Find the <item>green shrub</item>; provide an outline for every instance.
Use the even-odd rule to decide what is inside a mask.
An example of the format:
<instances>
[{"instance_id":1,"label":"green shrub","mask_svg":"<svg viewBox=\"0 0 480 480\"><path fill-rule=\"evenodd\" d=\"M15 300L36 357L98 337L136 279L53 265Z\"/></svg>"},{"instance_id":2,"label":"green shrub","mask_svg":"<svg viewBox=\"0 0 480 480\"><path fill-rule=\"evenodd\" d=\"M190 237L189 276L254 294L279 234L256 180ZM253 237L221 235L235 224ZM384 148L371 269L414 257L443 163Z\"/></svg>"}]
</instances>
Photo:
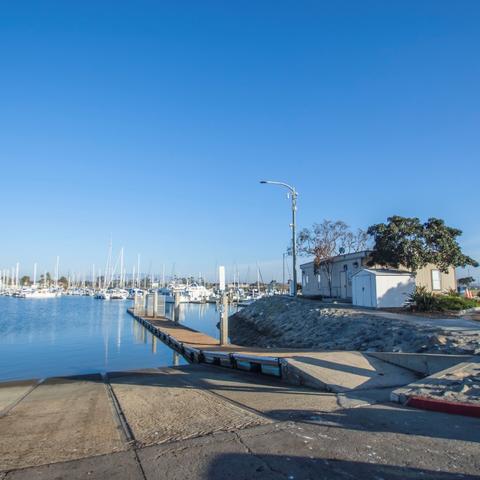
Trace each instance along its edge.
<instances>
[{"instance_id":1,"label":"green shrub","mask_svg":"<svg viewBox=\"0 0 480 480\"><path fill-rule=\"evenodd\" d=\"M463 297L453 296L448 295L446 296L439 296L437 300L438 304L438 309L444 311L458 311L466 309L473 308L478 306L478 302L473 299L468 299Z\"/></svg>"},{"instance_id":2,"label":"green shrub","mask_svg":"<svg viewBox=\"0 0 480 480\"><path fill-rule=\"evenodd\" d=\"M479 301L475 299L468 299L458 295L454 295L450 294L446 295L437 295L429 291L424 287L417 287L413 293L410 296L407 303L415 310L420 312L441 311L459 311L480 306Z\"/></svg>"},{"instance_id":3,"label":"green shrub","mask_svg":"<svg viewBox=\"0 0 480 480\"><path fill-rule=\"evenodd\" d=\"M438 303L437 298L434 294L426 289L427 288L422 286L420 287L416 287L415 291L409 296L408 303L413 309L420 311L432 311L437 310Z\"/></svg>"}]
</instances>

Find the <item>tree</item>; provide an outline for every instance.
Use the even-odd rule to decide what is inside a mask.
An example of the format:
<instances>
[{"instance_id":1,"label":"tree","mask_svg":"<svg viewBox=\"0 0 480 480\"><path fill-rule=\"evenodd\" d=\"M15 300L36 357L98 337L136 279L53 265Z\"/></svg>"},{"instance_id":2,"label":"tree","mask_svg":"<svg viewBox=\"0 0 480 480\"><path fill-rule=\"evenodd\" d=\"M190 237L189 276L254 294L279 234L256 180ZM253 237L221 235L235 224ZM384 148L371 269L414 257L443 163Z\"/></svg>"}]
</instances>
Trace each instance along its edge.
<instances>
[{"instance_id":1,"label":"tree","mask_svg":"<svg viewBox=\"0 0 480 480\"><path fill-rule=\"evenodd\" d=\"M20 284L23 286L30 286L32 283L30 277L27 275L23 276L22 276L20 280Z\"/></svg>"},{"instance_id":2,"label":"tree","mask_svg":"<svg viewBox=\"0 0 480 480\"><path fill-rule=\"evenodd\" d=\"M467 277L466 277L458 279L458 285L464 286L467 287L471 284L475 282L475 280L473 277L469 276Z\"/></svg>"},{"instance_id":3,"label":"tree","mask_svg":"<svg viewBox=\"0 0 480 480\"><path fill-rule=\"evenodd\" d=\"M68 287L68 280L65 276L61 276L58 281L58 284L62 286L65 289L69 288Z\"/></svg>"},{"instance_id":4,"label":"tree","mask_svg":"<svg viewBox=\"0 0 480 480\"><path fill-rule=\"evenodd\" d=\"M314 256L314 272L323 271L327 279L330 296L332 296L332 286L333 260L336 255L358 252L366 249L368 241L368 233L360 229L356 232L351 231L349 226L344 221L338 221L324 220L321 224L315 223L311 229L304 229L299 232L297 242L298 255Z\"/></svg>"},{"instance_id":5,"label":"tree","mask_svg":"<svg viewBox=\"0 0 480 480\"><path fill-rule=\"evenodd\" d=\"M463 254L457 240L463 231L446 226L443 220L435 218L429 218L427 222L421 224L420 219L397 216L387 218L387 222L370 226L366 232L374 239L374 246L369 265L379 265L397 268L403 266L414 272L429 264L433 264L446 274L451 266L457 267L474 266L479 266L475 260Z\"/></svg>"},{"instance_id":6,"label":"tree","mask_svg":"<svg viewBox=\"0 0 480 480\"><path fill-rule=\"evenodd\" d=\"M40 276L40 282L39 282L41 285L50 286L51 282L51 276L49 272L46 272L46 275L42 274Z\"/></svg>"}]
</instances>

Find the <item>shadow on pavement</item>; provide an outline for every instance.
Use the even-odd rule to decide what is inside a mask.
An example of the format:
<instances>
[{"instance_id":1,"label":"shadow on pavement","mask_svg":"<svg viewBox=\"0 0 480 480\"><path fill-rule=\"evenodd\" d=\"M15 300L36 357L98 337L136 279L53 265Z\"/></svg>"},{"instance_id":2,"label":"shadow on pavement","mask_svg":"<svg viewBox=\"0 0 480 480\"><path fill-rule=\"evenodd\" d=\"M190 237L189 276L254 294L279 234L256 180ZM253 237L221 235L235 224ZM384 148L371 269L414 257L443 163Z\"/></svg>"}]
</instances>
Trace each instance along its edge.
<instances>
[{"instance_id":1,"label":"shadow on pavement","mask_svg":"<svg viewBox=\"0 0 480 480\"><path fill-rule=\"evenodd\" d=\"M435 480L479 480L477 476L422 469L372 463L294 456L267 455L255 456L255 462L248 454L223 454L214 458L208 467L208 473L204 478L211 480L225 480L276 479L306 480L317 479L327 480L334 479L352 479L401 480L412 479Z\"/></svg>"},{"instance_id":2,"label":"shadow on pavement","mask_svg":"<svg viewBox=\"0 0 480 480\"><path fill-rule=\"evenodd\" d=\"M421 436L436 438L474 442L480 442L480 420L464 416L447 414L421 410L391 404L389 405L383 404L337 410L333 412L327 412L307 410L296 412L296 422L301 423L368 432L378 432ZM265 412L267 416L274 418L288 415L288 409Z\"/></svg>"}]
</instances>

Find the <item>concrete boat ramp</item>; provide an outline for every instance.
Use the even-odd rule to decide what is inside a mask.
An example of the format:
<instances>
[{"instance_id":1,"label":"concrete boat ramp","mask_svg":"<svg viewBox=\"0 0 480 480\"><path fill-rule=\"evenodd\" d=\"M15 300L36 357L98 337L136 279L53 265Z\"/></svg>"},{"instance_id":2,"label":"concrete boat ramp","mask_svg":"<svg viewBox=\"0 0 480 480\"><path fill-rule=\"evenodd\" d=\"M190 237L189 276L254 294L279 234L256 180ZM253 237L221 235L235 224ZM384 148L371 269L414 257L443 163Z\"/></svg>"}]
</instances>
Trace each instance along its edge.
<instances>
[{"instance_id":1,"label":"concrete boat ramp","mask_svg":"<svg viewBox=\"0 0 480 480\"><path fill-rule=\"evenodd\" d=\"M289 385L276 378L219 367L192 364L187 366L51 379L18 383L13 382L0 384L0 480L147 479L315 479L383 478L388 479L479 479L480 419L416 410L387 402L347 404L340 398L346 395ZM374 390L360 391L366 399Z\"/></svg>"}]
</instances>

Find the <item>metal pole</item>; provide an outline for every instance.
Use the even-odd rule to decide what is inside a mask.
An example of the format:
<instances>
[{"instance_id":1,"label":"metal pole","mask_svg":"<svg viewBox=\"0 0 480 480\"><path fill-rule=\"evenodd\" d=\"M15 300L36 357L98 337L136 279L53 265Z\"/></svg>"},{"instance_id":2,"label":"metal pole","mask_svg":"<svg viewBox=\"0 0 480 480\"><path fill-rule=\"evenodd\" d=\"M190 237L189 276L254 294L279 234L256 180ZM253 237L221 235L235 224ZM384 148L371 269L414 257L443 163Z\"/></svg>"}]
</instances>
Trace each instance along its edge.
<instances>
[{"instance_id":1,"label":"metal pole","mask_svg":"<svg viewBox=\"0 0 480 480\"><path fill-rule=\"evenodd\" d=\"M297 193L294 187L284 182L281 182L269 180L261 180L260 183L263 184L267 184L278 185L286 188L290 191L292 202L292 222L291 226L292 230L292 253L293 275L293 286L292 293L295 297L297 294L297 281L296 258L297 251L296 246L296 207Z\"/></svg>"},{"instance_id":2,"label":"metal pole","mask_svg":"<svg viewBox=\"0 0 480 480\"><path fill-rule=\"evenodd\" d=\"M292 253L293 275L293 295L296 296L297 294L297 279L296 258L297 249L296 246L296 202L297 194L295 188L292 191Z\"/></svg>"}]
</instances>

